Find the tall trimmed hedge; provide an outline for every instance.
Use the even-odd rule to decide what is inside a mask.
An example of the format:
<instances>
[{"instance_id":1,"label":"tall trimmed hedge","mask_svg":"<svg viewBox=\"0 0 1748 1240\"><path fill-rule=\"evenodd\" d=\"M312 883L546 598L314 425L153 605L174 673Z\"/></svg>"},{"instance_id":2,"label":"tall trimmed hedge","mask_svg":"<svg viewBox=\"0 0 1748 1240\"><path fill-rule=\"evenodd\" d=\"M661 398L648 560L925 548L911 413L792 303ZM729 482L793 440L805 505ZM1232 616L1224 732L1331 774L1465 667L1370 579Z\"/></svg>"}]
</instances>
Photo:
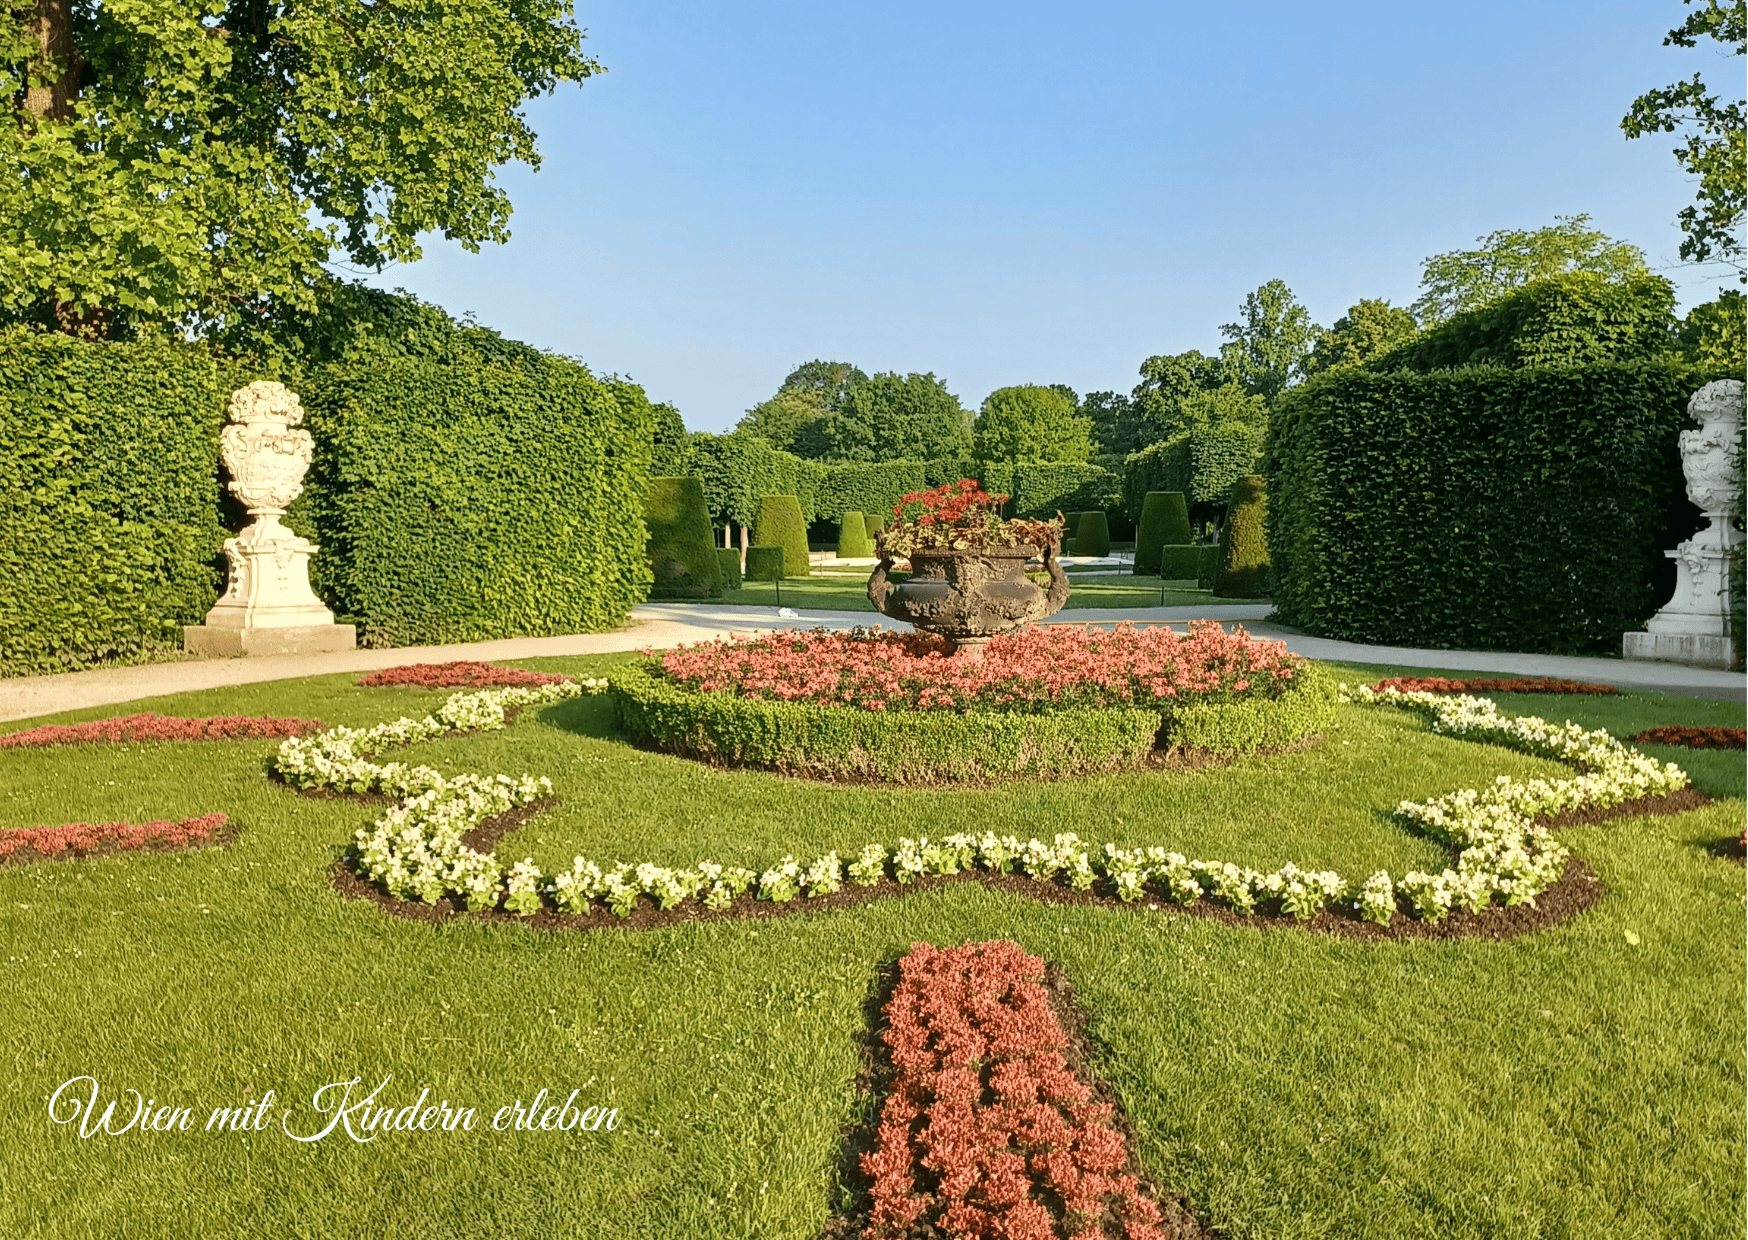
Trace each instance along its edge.
<instances>
[{"instance_id":1,"label":"tall trimmed hedge","mask_svg":"<svg viewBox=\"0 0 1748 1240\"><path fill-rule=\"evenodd\" d=\"M221 544L229 533L220 522L218 436L230 390L254 377L222 369L205 350L165 343L91 343L19 330L0 333L0 676L65 671L99 661L180 647L180 624L200 622L223 586Z\"/></svg>"},{"instance_id":2,"label":"tall trimmed hedge","mask_svg":"<svg viewBox=\"0 0 1748 1240\"><path fill-rule=\"evenodd\" d=\"M1160 574L1161 547L1188 544L1191 540L1185 497L1181 492L1150 492L1146 496L1137 526L1135 558L1132 571L1134 575Z\"/></svg>"},{"instance_id":3,"label":"tall trimmed hedge","mask_svg":"<svg viewBox=\"0 0 1748 1240\"><path fill-rule=\"evenodd\" d=\"M1266 479L1258 475L1247 475L1234 484L1232 503L1222 527L1218 564L1212 587L1215 596L1234 598L1263 598L1269 595L1269 558L1265 532L1267 501Z\"/></svg>"},{"instance_id":4,"label":"tall trimmed hedge","mask_svg":"<svg viewBox=\"0 0 1748 1240\"><path fill-rule=\"evenodd\" d=\"M647 534L646 552L653 579L649 597L654 600L720 598L724 584L700 481L694 477L653 477L644 498L643 513Z\"/></svg>"},{"instance_id":5,"label":"tall trimmed hedge","mask_svg":"<svg viewBox=\"0 0 1748 1240\"><path fill-rule=\"evenodd\" d=\"M568 633L617 628L652 583L640 513L649 475L653 414L641 389L624 382L597 379L578 363L544 355L507 365L389 357L319 369L303 396L317 448L304 508L291 514L294 526L324 544L312 565L321 591L339 613L357 624L362 645L384 646Z\"/></svg>"},{"instance_id":6,"label":"tall trimmed hedge","mask_svg":"<svg viewBox=\"0 0 1748 1240\"><path fill-rule=\"evenodd\" d=\"M797 498L792 495L764 496L753 527L752 544L759 547L781 546L784 550L784 576L789 577L803 577L811 575L806 523Z\"/></svg>"},{"instance_id":7,"label":"tall trimmed hedge","mask_svg":"<svg viewBox=\"0 0 1748 1240\"><path fill-rule=\"evenodd\" d=\"M1149 491L1183 492L1188 505L1202 514L1223 510L1231 501L1233 484L1240 478L1256 471L1264 449L1264 429L1245 423L1224 423L1194 427L1167 440L1152 445L1126 458L1122 483L1123 503L1132 517L1139 521Z\"/></svg>"},{"instance_id":8,"label":"tall trimmed hedge","mask_svg":"<svg viewBox=\"0 0 1748 1240\"><path fill-rule=\"evenodd\" d=\"M1422 374L1337 371L1285 393L1274 415L1268 531L1280 617L1317 635L1376 643L1520 651L1612 652L1664 602L1654 581L1667 575L1662 551L1689 535L1698 525L1686 497L1677 444L1689 396L1712 376L1678 363L1657 362L1540 369L1475 368Z\"/></svg>"}]
</instances>

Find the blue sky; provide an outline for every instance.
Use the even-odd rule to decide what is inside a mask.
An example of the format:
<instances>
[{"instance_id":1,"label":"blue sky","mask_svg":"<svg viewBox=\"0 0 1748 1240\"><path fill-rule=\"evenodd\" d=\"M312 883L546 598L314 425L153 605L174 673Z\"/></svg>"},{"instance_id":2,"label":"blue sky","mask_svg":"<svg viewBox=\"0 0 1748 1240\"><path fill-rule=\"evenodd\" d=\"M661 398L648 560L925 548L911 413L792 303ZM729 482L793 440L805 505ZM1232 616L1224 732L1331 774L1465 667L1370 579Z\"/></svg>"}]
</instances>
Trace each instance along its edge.
<instances>
[{"instance_id":1,"label":"blue sky","mask_svg":"<svg viewBox=\"0 0 1748 1240\"><path fill-rule=\"evenodd\" d=\"M1147 355L1216 348L1247 291L1279 276L1325 326L1363 296L1413 302L1423 259L1499 228L1534 228L1583 211L1608 235L1639 245L1658 269L1678 262L1676 214L1693 192L1672 159L1673 134L1626 141L1617 124L1636 95L1701 70L1715 87L1742 81L1742 61L1660 45L1687 10L1673 0L1469 0L1463 3L954 3L828 4L580 0L577 19L607 73L528 106L546 163L537 174L513 165L500 176L515 205L511 241L473 255L434 237L423 260L373 276L521 339L640 381L653 399L674 401L691 430L726 430L805 359L849 360L867 370L932 371L972 409L996 386L1033 382L1128 391ZM1715 295L1715 272L1668 269L1684 307Z\"/></svg>"}]
</instances>

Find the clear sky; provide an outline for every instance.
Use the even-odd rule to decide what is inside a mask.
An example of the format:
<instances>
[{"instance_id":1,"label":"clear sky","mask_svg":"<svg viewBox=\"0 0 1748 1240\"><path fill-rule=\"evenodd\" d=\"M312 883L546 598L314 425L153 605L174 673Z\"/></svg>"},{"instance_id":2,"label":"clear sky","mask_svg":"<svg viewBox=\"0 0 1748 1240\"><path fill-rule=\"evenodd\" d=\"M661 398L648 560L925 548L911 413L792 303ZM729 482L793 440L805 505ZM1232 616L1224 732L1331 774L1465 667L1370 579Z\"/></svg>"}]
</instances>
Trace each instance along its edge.
<instances>
[{"instance_id":1,"label":"clear sky","mask_svg":"<svg viewBox=\"0 0 1748 1240\"><path fill-rule=\"evenodd\" d=\"M1675 282L1683 307L1715 296L1717 273L1678 267L1676 215L1694 190L1673 161L1674 134L1626 140L1618 124L1636 95L1701 71L1713 88L1741 87L1742 60L1660 45L1688 11L1675 0L1480 0L1419 4L1362 0L1046 4L960 0L844 5L763 0L577 0L587 48L609 72L529 104L546 163L537 174L515 164L500 176L515 205L511 241L473 255L433 237L423 260L373 276L518 338L640 381L653 399L674 401L691 430L726 430L806 359L848 360L868 371L932 371L971 409L994 387L1031 382L1128 391L1147 355L1216 348L1247 291L1279 276L1325 326L1364 296L1411 304L1426 255L1466 247L1495 228L1534 228L1582 212L1609 236L1636 244Z\"/></svg>"}]
</instances>

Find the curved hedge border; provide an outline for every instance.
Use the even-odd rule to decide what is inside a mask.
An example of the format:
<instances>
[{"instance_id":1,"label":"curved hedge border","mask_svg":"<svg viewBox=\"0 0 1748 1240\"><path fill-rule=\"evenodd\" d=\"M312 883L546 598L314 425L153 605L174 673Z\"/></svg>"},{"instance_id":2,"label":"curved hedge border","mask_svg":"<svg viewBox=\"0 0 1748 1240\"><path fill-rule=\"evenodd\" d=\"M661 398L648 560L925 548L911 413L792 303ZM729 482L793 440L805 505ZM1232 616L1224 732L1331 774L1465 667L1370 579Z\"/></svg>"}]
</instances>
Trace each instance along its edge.
<instances>
[{"instance_id":1,"label":"curved hedge border","mask_svg":"<svg viewBox=\"0 0 1748 1240\"><path fill-rule=\"evenodd\" d=\"M1357 885L1332 871L1305 871L1290 862L1270 875L1228 862L1195 860L1159 847L1121 849L1110 843L1096 860L1072 833L1058 834L1052 842L960 833L940 840L900 838L895 849L869 843L847 864L834 850L806 865L789 856L762 873L707 861L686 869L620 862L607 871L580 855L567 872L544 876L529 857L509 867L465 844L463 835L492 816L535 802L552 791L546 777L444 776L430 768L373 764L368 757L392 746L456 731L502 729L511 709L602 691L602 681L453 695L434 716L284 741L275 765L281 778L294 787L388 794L400 800L383 818L357 832L352 864L395 898L435 904L453 895L471 911L591 913L601 906L627 918L646 894L665 910L692 899L713 910L726 909L744 893L776 903L837 893L846 881L863 886L969 871L1012 872L1087 892L1102 876L1127 903L1151 893L1182 906L1205 899L1245 916L1267 910L1309 920L1330 904L1343 903L1364 920L1386 925L1399 910L1433 923L1453 910L1529 904L1564 872L1569 853L1531 816L1571 809L1610 807L1646 795L1665 795L1688 785L1685 772L1632 750L1606 733L1529 717L1506 719L1488 699L1359 689L1341 700L1426 711L1434 731L1497 743L1585 768L1574 779L1518 781L1503 775L1487 788L1462 790L1424 803L1400 802L1397 820L1457 850L1455 865L1435 874L1411 871L1397 881L1381 869Z\"/></svg>"},{"instance_id":2,"label":"curved hedge border","mask_svg":"<svg viewBox=\"0 0 1748 1240\"><path fill-rule=\"evenodd\" d=\"M1038 713L877 712L698 691L675 686L646 662L612 673L609 683L619 726L634 739L689 758L828 779L875 779L916 783L1095 772L1138 766L1154 751L1163 732L1170 745L1235 755L1291 744L1327 726L1333 717L1336 690L1325 672L1308 663L1278 699L1193 704L1170 711L1122 707L1088 707Z\"/></svg>"}]
</instances>

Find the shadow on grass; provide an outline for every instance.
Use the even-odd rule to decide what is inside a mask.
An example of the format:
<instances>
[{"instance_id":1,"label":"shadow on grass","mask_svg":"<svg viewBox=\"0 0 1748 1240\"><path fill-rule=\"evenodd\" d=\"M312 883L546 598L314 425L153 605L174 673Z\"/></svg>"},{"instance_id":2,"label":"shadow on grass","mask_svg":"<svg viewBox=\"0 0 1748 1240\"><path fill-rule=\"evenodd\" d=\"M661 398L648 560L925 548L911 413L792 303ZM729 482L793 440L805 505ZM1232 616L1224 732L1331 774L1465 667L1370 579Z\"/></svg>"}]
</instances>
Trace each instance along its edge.
<instances>
[{"instance_id":1,"label":"shadow on grass","mask_svg":"<svg viewBox=\"0 0 1748 1240\"><path fill-rule=\"evenodd\" d=\"M559 702L541 709L537 716L540 722L575 735L608 740L624 740L616 724L610 699L603 693Z\"/></svg>"}]
</instances>

